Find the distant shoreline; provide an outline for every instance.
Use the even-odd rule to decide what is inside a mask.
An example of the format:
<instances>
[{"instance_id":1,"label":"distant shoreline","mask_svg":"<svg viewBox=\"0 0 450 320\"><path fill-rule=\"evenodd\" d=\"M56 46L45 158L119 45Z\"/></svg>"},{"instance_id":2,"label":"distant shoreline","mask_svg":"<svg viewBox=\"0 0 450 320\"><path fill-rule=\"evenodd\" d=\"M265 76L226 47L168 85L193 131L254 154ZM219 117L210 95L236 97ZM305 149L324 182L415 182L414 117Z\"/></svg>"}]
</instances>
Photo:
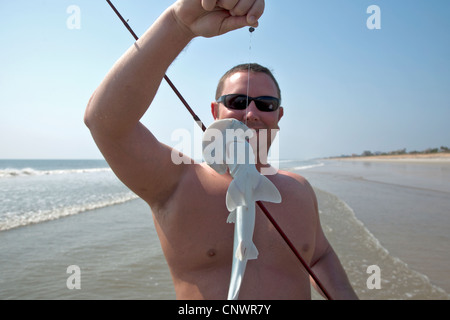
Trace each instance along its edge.
<instances>
[{"instance_id":1,"label":"distant shoreline","mask_svg":"<svg viewBox=\"0 0 450 320\"><path fill-rule=\"evenodd\" d=\"M397 162L416 162L439 163L450 163L450 153L433 153L431 154L413 154L391 155L363 156L345 157L335 157L325 158L322 160L354 161L374 161Z\"/></svg>"}]
</instances>

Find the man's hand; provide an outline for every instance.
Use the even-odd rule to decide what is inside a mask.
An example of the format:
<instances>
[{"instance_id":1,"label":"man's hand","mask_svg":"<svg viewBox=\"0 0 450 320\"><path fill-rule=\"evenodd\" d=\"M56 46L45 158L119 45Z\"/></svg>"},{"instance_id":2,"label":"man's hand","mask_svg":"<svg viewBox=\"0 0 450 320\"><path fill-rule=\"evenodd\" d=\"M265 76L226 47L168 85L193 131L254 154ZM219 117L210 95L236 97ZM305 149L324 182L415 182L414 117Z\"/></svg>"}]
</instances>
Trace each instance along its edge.
<instances>
[{"instance_id":1,"label":"man's hand","mask_svg":"<svg viewBox=\"0 0 450 320\"><path fill-rule=\"evenodd\" d=\"M259 19L263 13L265 5L264 0L178 0L172 7L173 16L179 24L189 33L193 36L211 37L223 34L233 30L248 26L256 27Z\"/></svg>"}]
</instances>

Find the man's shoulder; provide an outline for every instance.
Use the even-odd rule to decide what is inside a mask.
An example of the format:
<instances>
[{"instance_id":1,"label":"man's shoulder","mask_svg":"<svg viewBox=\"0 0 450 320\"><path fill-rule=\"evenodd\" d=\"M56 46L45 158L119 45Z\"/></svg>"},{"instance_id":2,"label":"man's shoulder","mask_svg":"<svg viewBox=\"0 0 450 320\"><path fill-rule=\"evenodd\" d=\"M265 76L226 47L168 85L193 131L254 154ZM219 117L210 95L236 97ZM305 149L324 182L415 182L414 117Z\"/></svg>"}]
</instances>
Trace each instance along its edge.
<instances>
[{"instance_id":1,"label":"man's shoulder","mask_svg":"<svg viewBox=\"0 0 450 320\"><path fill-rule=\"evenodd\" d=\"M278 170L277 173L280 179L291 180L293 179L302 185L307 184L309 185L307 179L300 175L296 173L289 171L282 170Z\"/></svg>"},{"instance_id":2,"label":"man's shoulder","mask_svg":"<svg viewBox=\"0 0 450 320\"><path fill-rule=\"evenodd\" d=\"M223 189L227 187L231 179L230 174L221 174L217 173L214 169L204 162L200 163L196 162L187 166L185 173L182 178L179 182L179 189L187 194L191 193L206 194L213 194L223 192Z\"/></svg>"},{"instance_id":3,"label":"man's shoulder","mask_svg":"<svg viewBox=\"0 0 450 320\"><path fill-rule=\"evenodd\" d=\"M287 189L295 190L302 193L311 194L315 195L315 193L311 185L306 178L296 173L290 171L278 170L276 180L277 186Z\"/></svg>"}]
</instances>

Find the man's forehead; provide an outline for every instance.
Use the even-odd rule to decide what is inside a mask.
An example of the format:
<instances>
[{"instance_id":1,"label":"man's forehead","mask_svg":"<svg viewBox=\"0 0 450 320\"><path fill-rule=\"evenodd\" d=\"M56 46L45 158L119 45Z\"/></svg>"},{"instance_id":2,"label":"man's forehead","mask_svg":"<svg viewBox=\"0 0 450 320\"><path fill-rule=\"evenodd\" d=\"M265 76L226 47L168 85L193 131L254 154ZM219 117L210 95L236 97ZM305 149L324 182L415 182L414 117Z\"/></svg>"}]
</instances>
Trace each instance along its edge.
<instances>
[{"instance_id":1,"label":"man's forehead","mask_svg":"<svg viewBox=\"0 0 450 320\"><path fill-rule=\"evenodd\" d=\"M252 88L251 84L255 81L258 83L258 86L263 86L267 89L272 90L272 89L276 91L276 86L272 79L267 74L260 72L254 72L250 71L250 74L246 71L239 71L230 75L224 82L224 86L225 92L232 88L236 89L236 87L243 87L247 88L248 82L250 80L250 88ZM251 80L249 78L250 75Z\"/></svg>"},{"instance_id":2,"label":"man's forehead","mask_svg":"<svg viewBox=\"0 0 450 320\"><path fill-rule=\"evenodd\" d=\"M248 75L243 73L243 72L237 72L233 74L227 79L231 82L234 82L239 81L240 78L245 75L246 76Z\"/></svg>"}]
</instances>

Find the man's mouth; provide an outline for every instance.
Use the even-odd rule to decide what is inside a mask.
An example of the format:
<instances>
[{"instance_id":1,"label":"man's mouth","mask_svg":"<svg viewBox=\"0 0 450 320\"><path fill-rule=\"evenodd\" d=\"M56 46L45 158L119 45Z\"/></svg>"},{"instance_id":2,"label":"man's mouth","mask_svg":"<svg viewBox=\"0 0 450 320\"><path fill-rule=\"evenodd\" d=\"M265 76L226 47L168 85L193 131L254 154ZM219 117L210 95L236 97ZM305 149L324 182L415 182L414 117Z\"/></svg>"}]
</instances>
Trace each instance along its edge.
<instances>
[{"instance_id":1,"label":"man's mouth","mask_svg":"<svg viewBox=\"0 0 450 320\"><path fill-rule=\"evenodd\" d=\"M248 128L257 133L259 133L260 130L264 130L266 128L261 128L255 127L257 128L253 127L250 127Z\"/></svg>"}]
</instances>

